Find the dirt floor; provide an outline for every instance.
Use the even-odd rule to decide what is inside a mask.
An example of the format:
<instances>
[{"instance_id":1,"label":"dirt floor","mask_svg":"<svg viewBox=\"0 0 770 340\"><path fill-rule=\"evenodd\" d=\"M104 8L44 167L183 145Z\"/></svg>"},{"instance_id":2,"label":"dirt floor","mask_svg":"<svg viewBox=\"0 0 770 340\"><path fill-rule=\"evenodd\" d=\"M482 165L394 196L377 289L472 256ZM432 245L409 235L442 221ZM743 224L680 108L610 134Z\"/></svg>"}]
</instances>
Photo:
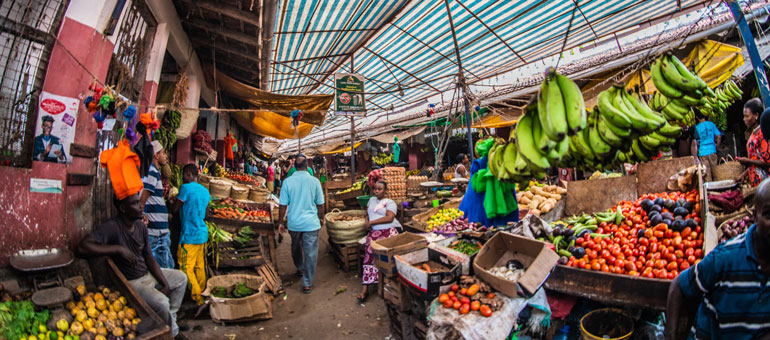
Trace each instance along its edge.
<instances>
[{"instance_id":1,"label":"dirt floor","mask_svg":"<svg viewBox=\"0 0 770 340\"><path fill-rule=\"evenodd\" d=\"M229 340L250 339L390 339L389 321L383 300L377 296L376 286L371 287L369 298L364 305L359 304L356 297L360 290L360 276L356 273L347 273L338 268L331 254L326 233L323 229L319 237L319 256L313 291L309 294L303 294L301 281L294 275L296 271L290 255L290 239L286 233L282 243L278 245L278 271L284 283L285 295L277 296L273 302L273 318L269 320L222 326L211 321L207 312L194 320L195 308L191 303L186 303L183 307L182 323L189 325L190 329L182 333L190 339L225 339ZM343 288L347 288L344 292L334 295Z\"/></svg>"}]
</instances>

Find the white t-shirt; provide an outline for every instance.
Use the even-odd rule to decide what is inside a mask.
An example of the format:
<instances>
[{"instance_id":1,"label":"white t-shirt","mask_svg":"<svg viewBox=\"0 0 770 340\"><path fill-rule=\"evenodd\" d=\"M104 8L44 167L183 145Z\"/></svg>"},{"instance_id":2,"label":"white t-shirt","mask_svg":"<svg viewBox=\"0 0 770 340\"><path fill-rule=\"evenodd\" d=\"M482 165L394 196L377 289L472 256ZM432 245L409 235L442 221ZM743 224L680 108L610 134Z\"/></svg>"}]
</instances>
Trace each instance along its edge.
<instances>
[{"instance_id":1,"label":"white t-shirt","mask_svg":"<svg viewBox=\"0 0 770 340\"><path fill-rule=\"evenodd\" d=\"M391 211L395 214L397 214L397 205L393 200L385 198L381 201L375 196L370 198L367 207L367 211L370 222L381 218L387 216L387 211ZM372 225L372 230L383 230L391 228L401 228L400 223L395 219L389 223Z\"/></svg>"}]
</instances>

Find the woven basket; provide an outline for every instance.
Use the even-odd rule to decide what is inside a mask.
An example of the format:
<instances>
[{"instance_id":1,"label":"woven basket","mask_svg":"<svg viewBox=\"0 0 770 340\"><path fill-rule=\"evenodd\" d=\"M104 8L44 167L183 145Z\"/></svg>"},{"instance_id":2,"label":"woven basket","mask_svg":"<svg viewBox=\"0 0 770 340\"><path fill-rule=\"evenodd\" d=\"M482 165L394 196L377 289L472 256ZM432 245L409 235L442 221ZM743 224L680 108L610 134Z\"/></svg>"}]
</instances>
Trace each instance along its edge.
<instances>
[{"instance_id":1,"label":"woven basket","mask_svg":"<svg viewBox=\"0 0 770 340\"><path fill-rule=\"evenodd\" d=\"M230 192L230 197L236 200L247 200L249 196L250 191L248 187L239 185L232 185Z\"/></svg>"},{"instance_id":2,"label":"woven basket","mask_svg":"<svg viewBox=\"0 0 770 340\"><path fill-rule=\"evenodd\" d=\"M366 211L360 210L339 211L338 209L335 209L331 212L325 215L327 232L334 243L341 244L345 244L355 242L364 237L367 233L365 226L365 219ZM340 215L346 215L356 217L360 218L353 221L333 221L332 219Z\"/></svg>"},{"instance_id":3,"label":"woven basket","mask_svg":"<svg viewBox=\"0 0 770 340\"><path fill-rule=\"evenodd\" d=\"M259 202L265 202L269 196L270 193L265 189L260 188L252 185L253 186L249 186L250 189L248 195L248 199L252 201Z\"/></svg>"},{"instance_id":4,"label":"woven basket","mask_svg":"<svg viewBox=\"0 0 770 340\"><path fill-rule=\"evenodd\" d=\"M198 179L198 183L202 185L205 183L209 183L211 181L212 177L208 175L202 174L200 174Z\"/></svg>"},{"instance_id":5,"label":"woven basket","mask_svg":"<svg viewBox=\"0 0 770 340\"><path fill-rule=\"evenodd\" d=\"M211 196L222 198L230 197L230 193L232 184L226 181L217 179L209 181L209 189Z\"/></svg>"},{"instance_id":6,"label":"woven basket","mask_svg":"<svg viewBox=\"0 0 770 340\"><path fill-rule=\"evenodd\" d=\"M750 212L745 206L740 208L740 209L729 214L726 214L718 216L715 215L715 225L720 225L726 221L734 219L738 217L742 217L750 213Z\"/></svg>"},{"instance_id":7,"label":"woven basket","mask_svg":"<svg viewBox=\"0 0 770 340\"><path fill-rule=\"evenodd\" d=\"M180 110L181 118L179 127L176 131L176 135L178 139L183 139L188 138L191 134L193 128L197 122L199 115L199 110Z\"/></svg>"},{"instance_id":8,"label":"woven basket","mask_svg":"<svg viewBox=\"0 0 770 340\"><path fill-rule=\"evenodd\" d=\"M733 157L729 154L727 159L723 158L720 159L720 164L714 167L712 171L713 171L714 181L729 180L735 180L742 174L745 169L743 165L733 159Z\"/></svg>"}]
</instances>

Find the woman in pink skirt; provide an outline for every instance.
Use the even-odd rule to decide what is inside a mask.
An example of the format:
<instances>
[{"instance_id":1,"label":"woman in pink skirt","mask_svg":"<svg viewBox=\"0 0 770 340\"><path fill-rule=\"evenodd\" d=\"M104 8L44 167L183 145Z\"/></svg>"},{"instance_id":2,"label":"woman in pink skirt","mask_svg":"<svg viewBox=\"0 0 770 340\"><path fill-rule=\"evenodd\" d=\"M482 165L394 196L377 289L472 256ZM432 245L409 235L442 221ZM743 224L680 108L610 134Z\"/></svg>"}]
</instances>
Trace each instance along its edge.
<instances>
[{"instance_id":1,"label":"woman in pink skirt","mask_svg":"<svg viewBox=\"0 0 770 340\"><path fill-rule=\"evenodd\" d=\"M397 205L393 200L386 198L387 184L382 181L375 183L373 190L374 197L370 198L367 207L366 229L369 231L366 240L366 249L363 263L362 288L361 294L358 297L359 302L363 303L368 296L368 287L369 285L378 283L378 270L374 263L374 257L372 253L371 242L381 239L397 235L401 225L395 218L397 211Z\"/></svg>"}]
</instances>

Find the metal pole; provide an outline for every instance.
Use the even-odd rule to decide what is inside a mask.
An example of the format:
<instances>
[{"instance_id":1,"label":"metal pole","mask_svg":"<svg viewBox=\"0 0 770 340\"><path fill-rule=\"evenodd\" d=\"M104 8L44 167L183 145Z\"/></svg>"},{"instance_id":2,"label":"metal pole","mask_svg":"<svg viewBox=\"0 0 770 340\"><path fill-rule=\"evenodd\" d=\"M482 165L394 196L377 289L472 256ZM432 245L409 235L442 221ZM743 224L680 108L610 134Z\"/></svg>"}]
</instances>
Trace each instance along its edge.
<instances>
[{"instance_id":1,"label":"metal pole","mask_svg":"<svg viewBox=\"0 0 770 340\"><path fill-rule=\"evenodd\" d=\"M727 1L728 5L737 25L741 37L749 54L755 76L764 106L767 107L770 103L770 91L768 84L767 77L763 66L762 59L760 55L746 19L737 1Z\"/></svg>"},{"instance_id":2,"label":"metal pole","mask_svg":"<svg viewBox=\"0 0 770 340\"><path fill-rule=\"evenodd\" d=\"M455 52L459 69L458 78L458 86L462 88L462 93L463 95L465 120L467 125L468 154L470 159L474 155L471 131L471 126L472 124L468 107L469 103L466 93L466 87L459 47L457 40L455 29L448 0L444 0L447 11L453 40L455 48Z\"/></svg>"},{"instance_id":3,"label":"metal pole","mask_svg":"<svg viewBox=\"0 0 770 340\"><path fill-rule=\"evenodd\" d=\"M352 115L350 118L351 127L350 131L351 141L350 150L351 148L351 185L355 184L356 180L356 162L355 139L355 129L354 118ZM350 59L350 63L351 73L355 73L354 68L354 57L351 53Z\"/></svg>"},{"instance_id":4,"label":"metal pole","mask_svg":"<svg viewBox=\"0 0 770 340\"><path fill-rule=\"evenodd\" d=\"M351 184L355 184L356 180L355 176L356 174L356 166L355 143L355 131L354 118L350 116L351 128L350 132L351 134Z\"/></svg>"}]
</instances>

